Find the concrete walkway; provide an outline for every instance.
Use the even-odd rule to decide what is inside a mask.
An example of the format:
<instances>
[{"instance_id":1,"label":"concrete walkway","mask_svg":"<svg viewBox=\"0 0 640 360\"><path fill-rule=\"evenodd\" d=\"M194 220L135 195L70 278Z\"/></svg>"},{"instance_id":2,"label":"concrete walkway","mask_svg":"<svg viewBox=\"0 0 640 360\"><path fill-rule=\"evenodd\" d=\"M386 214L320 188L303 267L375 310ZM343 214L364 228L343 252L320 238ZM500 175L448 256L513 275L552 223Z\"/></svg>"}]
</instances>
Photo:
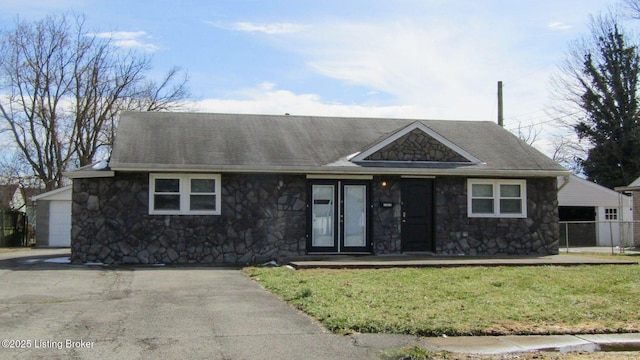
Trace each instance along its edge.
<instances>
[{"instance_id":1,"label":"concrete walkway","mask_svg":"<svg viewBox=\"0 0 640 360\"><path fill-rule=\"evenodd\" d=\"M361 334L341 335L331 334L314 321L264 290L237 270L220 268L178 267L168 268L79 266L63 264L51 260L68 255L69 249L38 249L0 254L0 332L4 339L31 340L31 348L14 349L0 348L0 358L46 358L51 357L88 358L163 358L304 359L377 359L382 350L418 344L429 350L473 354L497 354L540 350L557 351L640 350L640 334L473 337L423 337L387 334ZM66 348L65 342L61 349L42 347L44 341L53 346L67 340L92 342L91 348ZM457 260L476 264L481 259L437 259L459 267ZM553 264L568 260L578 256L553 257ZM502 264L523 259L498 259ZM389 264L400 260L387 258ZM542 258L541 264L550 261ZM426 259L415 259L418 263Z\"/></svg>"},{"instance_id":2,"label":"concrete walkway","mask_svg":"<svg viewBox=\"0 0 640 360\"><path fill-rule=\"evenodd\" d=\"M640 351L640 334L604 334L600 335L550 335L528 336L504 336L470 337L424 338L420 341L426 348L438 351L446 351L459 353L482 354L498 354L518 352L543 351L557 351L561 352L584 351L588 352L603 351Z\"/></svg>"},{"instance_id":3,"label":"concrete walkway","mask_svg":"<svg viewBox=\"0 0 640 360\"><path fill-rule=\"evenodd\" d=\"M616 246L612 247L608 246L602 246L600 247L569 247L568 249L565 247L560 247L559 251L561 255L562 254L570 253L577 254L594 254L617 255L621 254L628 255L640 255L640 250L637 248L623 248Z\"/></svg>"},{"instance_id":4,"label":"concrete walkway","mask_svg":"<svg viewBox=\"0 0 640 360\"><path fill-rule=\"evenodd\" d=\"M564 266L587 265L637 265L637 261L627 260L622 257L615 259L608 259L574 255L558 255L527 257L470 257L462 256L456 257L434 256L418 256L414 255L400 256L366 256L327 256L289 261L287 262L297 269L320 268L376 268L399 267L450 267L473 266L538 266L553 265Z\"/></svg>"}]
</instances>

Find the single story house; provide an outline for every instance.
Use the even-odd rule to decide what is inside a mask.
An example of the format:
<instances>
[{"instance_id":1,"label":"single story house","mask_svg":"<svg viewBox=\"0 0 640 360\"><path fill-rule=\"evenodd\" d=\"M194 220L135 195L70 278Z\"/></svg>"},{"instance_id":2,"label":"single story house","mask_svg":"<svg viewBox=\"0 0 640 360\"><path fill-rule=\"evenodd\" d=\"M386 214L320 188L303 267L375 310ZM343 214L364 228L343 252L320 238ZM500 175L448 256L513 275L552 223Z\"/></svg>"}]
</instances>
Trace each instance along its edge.
<instances>
[{"instance_id":1,"label":"single story house","mask_svg":"<svg viewBox=\"0 0 640 360\"><path fill-rule=\"evenodd\" d=\"M71 239L71 208L72 186L68 186L54 190L32 197L32 200L36 202L36 212L37 225L35 230L36 246L41 247L70 247Z\"/></svg>"},{"instance_id":2,"label":"single story house","mask_svg":"<svg viewBox=\"0 0 640 360\"><path fill-rule=\"evenodd\" d=\"M0 185L0 210L16 210L23 202L24 204L23 194L19 185L15 184L6 184L4 185Z\"/></svg>"},{"instance_id":3,"label":"single story house","mask_svg":"<svg viewBox=\"0 0 640 360\"><path fill-rule=\"evenodd\" d=\"M640 209L640 177L637 177L632 183L627 186L616 187L614 190L618 192L627 194L631 194L632 198L632 204L634 209ZM640 211L634 211L633 214L632 220L634 224L633 231L633 243L632 245L637 247L640 246Z\"/></svg>"},{"instance_id":4,"label":"single story house","mask_svg":"<svg viewBox=\"0 0 640 360\"><path fill-rule=\"evenodd\" d=\"M33 244L33 228L35 225L35 203L31 198L45 190L35 187L26 187L15 184L5 184L0 186L0 246L28 246Z\"/></svg>"},{"instance_id":5,"label":"single story house","mask_svg":"<svg viewBox=\"0 0 640 360\"><path fill-rule=\"evenodd\" d=\"M32 215L31 211L36 204L31 200L32 196L42 193L45 190L33 187L24 187L17 184L7 184L5 185L0 185L0 210L8 210L24 212L28 215Z\"/></svg>"},{"instance_id":6,"label":"single story house","mask_svg":"<svg viewBox=\"0 0 640 360\"><path fill-rule=\"evenodd\" d=\"M633 209L631 197L574 175L567 175L558 179L558 193L560 229L560 243L563 248L568 240L570 246L628 246L632 244L633 228Z\"/></svg>"},{"instance_id":7,"label":"single story house","mask_svg":"<svg viewBox=\"0 0 640 360\"><path fill-rule=\"evenodd\" d=\"M110 162L66 173L72 180L72 262L133 263L248 263L318 254L379 254L426 253L442 255L540 255L557 254L559 233L557 191L557 177L567 175L568 171L493 122L223 114L152 112L124 112L121 116Z\"/></svg>"}]
</instances>

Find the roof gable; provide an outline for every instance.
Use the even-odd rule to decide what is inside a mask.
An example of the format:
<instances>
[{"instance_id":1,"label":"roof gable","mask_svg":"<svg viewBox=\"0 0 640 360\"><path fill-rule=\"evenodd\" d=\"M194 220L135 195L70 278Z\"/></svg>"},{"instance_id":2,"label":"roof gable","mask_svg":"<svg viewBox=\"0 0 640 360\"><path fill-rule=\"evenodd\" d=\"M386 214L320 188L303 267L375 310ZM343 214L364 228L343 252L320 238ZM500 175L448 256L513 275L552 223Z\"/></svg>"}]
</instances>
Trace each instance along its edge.
<instances>
[{"instance_id":1,"label":"roof gable","mask_svg":"<svg viewBox=\"0 0 640 360\"><path fill-rule=\"evenodd\" d=\"M60 188L31 197L31 201L44 200L71 200L72 192L72 184L64 187Z\"/></svg>"},{"instance_id":2,"label":"roof gable","mask_svg":"<svg viewBox=\"0 0 640 360\"><path fill-rule=\"evenodd\" d=\"M603 206L616 207L620 205L620 198L626 202L630 201L628 197L621 194L615 191L585 179L579 177L575 175L565 176L558 179L560 186L558 190L558 200L560 206Z\"/></svg>"},{"instance_id":3,"label":"roof gable","mask_svg":"<svg viewBox=\"0 0 640 360\"><path fill-rule=\"evenodd\" d=\"M632 183L628 185L629 187L640 186L640 177L639 177L635 179Z\"/></svg>"},{"instance_id":4,"label":"roof gable","mask_svg":"<svg viewBox=\"0 0 640 360\"><path fill-rule=\"evenodd\" d=\"M481 161L457 145L450 141L420 122L415 122L409 125L376 143L353 158L352 161L357 162L365 162L369 161L382 162L417 162L428 163L433 162L456 163L472 163L479 164Z\"/></svg>"},{"instance_id":5,"label":"roof gable","mask_svg":"<svg viewBox=\"0 0 640 360\"><path fill-rule=\"evenodd\" d=\"M493 122L329 117L310 116L146 112L122 112L108 170L110 174L120 171L171 171L303 173L435 175L496 176L556 176L568 174L565 169ZM96 169L66 173L70 177L89 177L88 172L99 173ZM398 154L410 151L415 152L407 159Z\"/></svg>"}]
</instances>

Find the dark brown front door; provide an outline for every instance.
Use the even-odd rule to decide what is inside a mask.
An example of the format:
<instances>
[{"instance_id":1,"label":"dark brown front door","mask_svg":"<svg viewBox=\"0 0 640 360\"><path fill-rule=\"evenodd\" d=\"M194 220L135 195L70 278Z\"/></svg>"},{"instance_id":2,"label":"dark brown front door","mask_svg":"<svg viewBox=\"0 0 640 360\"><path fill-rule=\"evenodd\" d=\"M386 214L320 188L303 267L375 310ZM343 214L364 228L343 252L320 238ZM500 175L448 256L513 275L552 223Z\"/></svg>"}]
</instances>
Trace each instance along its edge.
<instances>
[{"instance_id":1,"label":"dark brown front door","mask_svg":"<svg viewBox=\"0 0 640 360\"><path fill-rule=\"evenodd\" d=\"M402 212L402 226L401 231L402 247L402 251L434 251L434 243L433 239L434 235L434 214L433 210L434 206L434 179L403 179L401 190Z\"/></svg>"}]
</instances>

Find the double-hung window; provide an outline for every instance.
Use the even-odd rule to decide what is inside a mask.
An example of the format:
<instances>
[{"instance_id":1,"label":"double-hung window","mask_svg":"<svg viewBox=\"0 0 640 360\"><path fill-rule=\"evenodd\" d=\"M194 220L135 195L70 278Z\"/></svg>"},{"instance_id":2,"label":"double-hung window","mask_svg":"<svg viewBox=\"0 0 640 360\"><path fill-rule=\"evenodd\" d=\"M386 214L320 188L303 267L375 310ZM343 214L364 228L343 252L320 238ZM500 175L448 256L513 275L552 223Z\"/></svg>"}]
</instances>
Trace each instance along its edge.
<instances>
[{"instance_id":1,"label":"double-hung window","mask_svg":"<svg viewBox=\"0 0 640 360\"><path fill-rule=\"evenodd\" d=\"M221 177L219 174L150 174L149 199L149 214L187 215L220 215L220 209L221 197L220 199Z\"/></svg>"},{"instance_id":2,"label":"double-hung window","mask_svg":"<svg viewBox=\"0 0 640 360\"><path fill-rule=\"evenodd\" d=\"M490 179L468 179L468 217L503 217L522 218L527 216L526 203L526 180Z\"/></svg>"}]
</instances>

